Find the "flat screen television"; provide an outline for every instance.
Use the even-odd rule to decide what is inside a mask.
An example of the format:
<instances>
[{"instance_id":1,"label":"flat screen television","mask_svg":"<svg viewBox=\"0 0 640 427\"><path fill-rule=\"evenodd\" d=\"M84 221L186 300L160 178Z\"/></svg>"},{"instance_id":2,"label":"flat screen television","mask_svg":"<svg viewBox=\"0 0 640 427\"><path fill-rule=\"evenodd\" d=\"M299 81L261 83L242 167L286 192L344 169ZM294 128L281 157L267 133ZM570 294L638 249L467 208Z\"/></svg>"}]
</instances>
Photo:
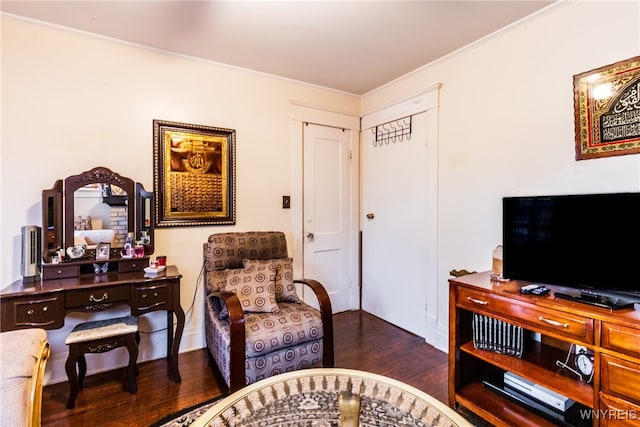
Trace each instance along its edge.
<instances>
[{"instance_id":1,"label":"flat screen television","mask_svg":"<svg viewBox=\"0 0 640 427\"><path fill-rule=\"evenodd\" d=\"M640 275L637 270L640 263L640 193L612 193L608 194L591 194L503 197L503 276L509 279L565 286L578 289L585 295L596 294L600 291L620 291L640 299Z\"/></svg>"}]
</instances>

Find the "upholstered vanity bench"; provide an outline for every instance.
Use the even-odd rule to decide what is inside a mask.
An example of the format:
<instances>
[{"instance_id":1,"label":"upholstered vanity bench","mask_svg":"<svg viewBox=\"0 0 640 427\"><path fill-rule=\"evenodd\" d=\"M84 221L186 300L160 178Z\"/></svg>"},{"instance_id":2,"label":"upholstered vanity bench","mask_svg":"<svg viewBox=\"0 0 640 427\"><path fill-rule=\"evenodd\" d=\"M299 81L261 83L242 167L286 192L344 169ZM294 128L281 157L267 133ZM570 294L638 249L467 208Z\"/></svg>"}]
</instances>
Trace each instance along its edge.
<instances>
[{"instance_id":1,"label":"upholstered vanity bench","mask_svg":"<svg viewBox=\"0 0 640 427\"><path fill-rule=\"evenodd\" d=\"M95 354L107 352L120 347L126 347L129 354L129 359L127 371L127 379L129 390L134 395L137 391L137 384L135 379L137 368L138 345L140 341L140 336L138 330L138 319L132 315L123 317L87 322L78 324L67 337L65 342L69 347L69 354L65 365L70 387L70 393L67 405L67 409L75 408L75 400L79 390L83 388L83 384L87 369L85 354Z\"/></svg>"}]
</instances>

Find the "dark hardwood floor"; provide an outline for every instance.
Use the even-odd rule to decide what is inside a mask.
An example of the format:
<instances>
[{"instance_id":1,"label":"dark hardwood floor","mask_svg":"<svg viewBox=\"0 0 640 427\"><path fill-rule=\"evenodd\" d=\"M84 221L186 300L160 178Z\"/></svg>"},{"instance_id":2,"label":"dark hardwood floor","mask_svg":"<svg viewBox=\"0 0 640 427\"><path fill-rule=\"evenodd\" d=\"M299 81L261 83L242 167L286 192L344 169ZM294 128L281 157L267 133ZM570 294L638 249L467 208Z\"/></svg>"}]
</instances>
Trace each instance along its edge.
<instances>
[{"instance_id":1,"label":"dark hardwood floor","mask_svg":"<svg viewBox=\"0 0 640 427\"><path fill-rule=\"evenodd\" d=\"M84 389L79 392L75 409L67 410L66 406L69 390L67 382L45 386L43 392L42 424L46 426L147 426L164 417L180 410L220 396L226 392L226 385L209 366L206 348L180 354L179 364L182 380L178 385L168 379L165 360L156 360L139 364L138 391L134 396L124 389L125 368L90 376L85 379ZM443 402L447 403L447 355L425 343L423 339L371 315L358 311L335 314L334 319L335 367L363 370L387 376L407 383L433 396Z\"/></svg>"}]
</instances>

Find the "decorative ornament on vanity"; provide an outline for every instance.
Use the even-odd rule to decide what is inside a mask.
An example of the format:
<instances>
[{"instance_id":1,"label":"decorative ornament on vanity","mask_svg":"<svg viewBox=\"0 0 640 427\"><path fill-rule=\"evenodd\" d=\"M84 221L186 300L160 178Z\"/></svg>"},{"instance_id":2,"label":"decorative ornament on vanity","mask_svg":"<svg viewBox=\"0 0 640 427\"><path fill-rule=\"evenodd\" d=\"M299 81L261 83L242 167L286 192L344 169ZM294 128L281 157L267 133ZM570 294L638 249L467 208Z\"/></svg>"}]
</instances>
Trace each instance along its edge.
<instances>
[{"instance_id":1,"label":"decorative ornament on vanity","mask_svg":"<svg viewBox=\"0 0 640 427\"><path fill-rule=\"evenodd\" d=\"M86 252L86 245L74 245L76 246L71 246L66 249L66 253L69 258L72 259L76 259L80 258L84 256Z\"/></svg>"}]
</instances>

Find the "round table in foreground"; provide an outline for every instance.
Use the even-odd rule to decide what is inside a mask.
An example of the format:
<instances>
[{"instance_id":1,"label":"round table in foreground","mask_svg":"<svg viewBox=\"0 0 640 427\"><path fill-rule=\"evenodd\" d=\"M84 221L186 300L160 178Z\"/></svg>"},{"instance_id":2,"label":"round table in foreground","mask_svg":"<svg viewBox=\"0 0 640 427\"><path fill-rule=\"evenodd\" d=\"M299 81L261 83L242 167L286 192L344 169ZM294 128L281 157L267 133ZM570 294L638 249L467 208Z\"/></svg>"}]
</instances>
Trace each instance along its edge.
<instances>
[{"instance_id":1,"label":"round table in foreground","mask_svg":"<svg viewBox=\"0 0 640 427\"><path fill-rule=\"evenodd\" d=\"M399 381L380 375L357 370L337 368L311 368L281 374L254 383L220 400L195 421L191 426L230 426L257 427L277 425L282 427L305 426L363 426L443 426L473 426L467 420L448 406L422 391ZM353 419L354 408L360 418Z\"/></svg>"}]
</instances>

